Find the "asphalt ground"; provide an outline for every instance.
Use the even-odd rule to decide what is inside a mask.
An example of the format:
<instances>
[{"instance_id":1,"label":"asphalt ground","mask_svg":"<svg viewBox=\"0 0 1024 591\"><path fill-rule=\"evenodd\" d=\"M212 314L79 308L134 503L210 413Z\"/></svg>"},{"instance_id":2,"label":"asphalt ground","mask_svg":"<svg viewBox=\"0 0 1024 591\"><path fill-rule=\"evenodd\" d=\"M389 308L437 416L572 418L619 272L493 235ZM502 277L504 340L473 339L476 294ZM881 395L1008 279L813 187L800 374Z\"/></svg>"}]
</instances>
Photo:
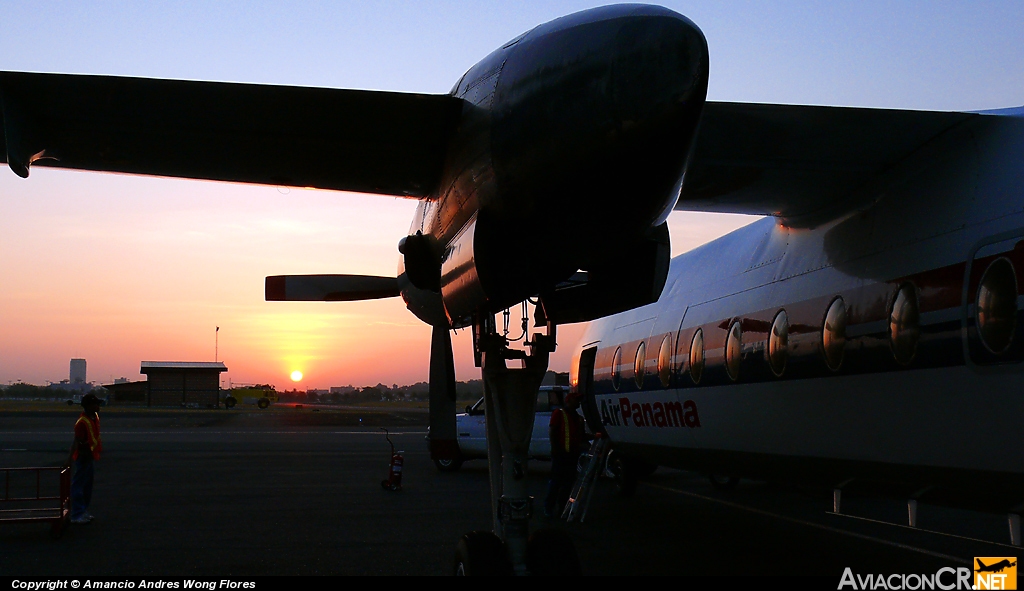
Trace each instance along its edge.
<instances>
[{"instance_id":1,"label":"asphalt ground","mask_svg":"<svg viewBox=\"0 0 1024 591\"><path fill-rule=\"evenodd\" d=\"M451 572L455 543L464 532L490 528L486 461L470 461L457 473L439 473L432 464L425 446L426 412L284 409L268 410L190 410L102 412L104 455L97 463L91 525L71 527L54 541L46 524L0 524L0 577L237 577L273 575L445 575ZM918 530L886 524L905 521L906 506L900 501L844 498L844 511L860 518L832 515L829 495L744 480L735 491L717 492L703 475L660 468L628 500L617 496L610 481L599 482L585 523L566 524L538 517L533 526L563 528L575 541L585 575L816 575L830 577L833 586L847 566L857 573L933 573L944 567L970 567L975 556L1019 556L1021 549L1010 547L1005 517L921 505ZM74 411L0 412L0 467L60 465L66 456L76 415ZM389 427L396 445L406 453L402 491L388 493L379 484L387 475L390 449L379 426ZM532 461L528 479L538 510L545 494L548 463Z\"/></svg>"}]
</instances>

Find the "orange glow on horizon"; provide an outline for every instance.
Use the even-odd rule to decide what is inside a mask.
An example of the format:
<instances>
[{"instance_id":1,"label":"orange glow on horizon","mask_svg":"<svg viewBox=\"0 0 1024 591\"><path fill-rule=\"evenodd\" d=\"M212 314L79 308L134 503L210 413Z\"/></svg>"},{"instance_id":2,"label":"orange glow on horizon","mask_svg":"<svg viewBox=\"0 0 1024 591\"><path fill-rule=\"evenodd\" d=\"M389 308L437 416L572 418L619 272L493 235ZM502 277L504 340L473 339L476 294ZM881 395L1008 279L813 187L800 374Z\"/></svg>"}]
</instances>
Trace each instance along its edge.
<instances>
[{"instance_id":1,"label":"orange glow on horizon","mask_svg":"<svg viewBox=\"0 0 1024 591\"><path fill-rule=\"evenodd\" d=\"M0 384L18 381L40 385L68 378L71 357L88 360L87 380L102 385L121 377L141 381L140 361L214 361L216 340L208 327L219 326L219 359L228 367L224 382L280 384L302 367L304 387L322 389L334 386L408 385L429 380L430 327L413 317L400 298L352 302L264 302L264 276L282 274L339 273L394 276L399 256L396 245L406 233L418 201L339 192L292 190L287 196L270 187L38 169L28 183L12 175L0 175L0 257L0 313ZM717 223L728 216L674 214L670 219L674 255L743 223ZM470 330L452 334L457 381L480 379L473 360ZM585 324L558 327L558 348L551 358L550 370L565 372Z\"/></svg>"}]
</instances>

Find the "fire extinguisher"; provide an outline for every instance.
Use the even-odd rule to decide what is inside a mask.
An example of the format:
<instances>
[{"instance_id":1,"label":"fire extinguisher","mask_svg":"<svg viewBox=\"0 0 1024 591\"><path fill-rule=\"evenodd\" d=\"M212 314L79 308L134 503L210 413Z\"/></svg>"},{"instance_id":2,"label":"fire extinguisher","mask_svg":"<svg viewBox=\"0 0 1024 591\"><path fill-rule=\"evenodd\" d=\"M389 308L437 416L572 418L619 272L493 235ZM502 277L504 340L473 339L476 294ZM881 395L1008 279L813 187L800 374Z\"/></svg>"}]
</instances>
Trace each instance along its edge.
<instances>
[{"instance_id":1,"label":"fire extinguisher","mask_svg":"<svg viewBox=\"0 0 1024 591\"><path fill-rule=\"evenodd\" d=\"M385 431L386 438L391 448L391 456L388 477L386 480L381 481L382 488L392 491L396 491L401 490L402 468L404 460L402 455L403 451L396 451L393 443L390 439L388 430L382 427L381 429Z\"/></svg>"}]
</instances>

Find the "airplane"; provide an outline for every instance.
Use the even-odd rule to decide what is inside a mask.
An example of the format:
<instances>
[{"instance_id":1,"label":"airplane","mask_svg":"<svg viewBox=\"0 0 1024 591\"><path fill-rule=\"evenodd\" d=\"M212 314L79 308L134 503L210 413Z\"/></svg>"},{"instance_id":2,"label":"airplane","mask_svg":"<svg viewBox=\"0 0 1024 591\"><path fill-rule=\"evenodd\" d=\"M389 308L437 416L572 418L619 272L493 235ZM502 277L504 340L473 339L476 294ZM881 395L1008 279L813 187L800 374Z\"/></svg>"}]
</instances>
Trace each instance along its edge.
<instances>
[{"instance_id":1,"label":"airplane","mask_svg":"<svg viewBox=\"0 0 1024 591\"><path fill-rule=\"evenodd\" d=\"M906 498L912 526L918 500L1007 514L1011 543L1020 545L1020 513L1024 506L1024 380L1024 294L1024 107L972 113L935 112L708 102L705 108L676 209L763 214L767 217L675 258L658 302L592 321L574 351L569 384L584 395L583 410L591 429L605 434L620 457L627 492L640 475L662 465L707 473L718 486L735 486L738 477L809 484L832 489L836 514L844 491Z\"/></svg>"},{"instance_id":2,"label":"airplane","mask_svg":"<svg viewBox=\"0 0 1024 591\"><path fill-rule=\"evenodd\" d=\"M820 318L804 318L820 296L822 276L844 291L886 270L886 280L912 276L891 255L908 256L914 267L927 257L891 237L868 239L911 218L888 197L922 181L913 175L939 167L943 180L905 235L951 241L948 221L968 218L941 208L958 170L964 135L985 148L966 160L978 180L1001 165L1004 192L1020 186L1011 158L1020 152L1012 116L707 102L708 47L699 26L669 9L642 5L616 5L587 10L542 24L509 41L468 70L448 94L440 95L0 71L4 163L24 179L35 166L377 193L420 200L408 234L401 242L397 277L338 275L273 276L266 279L267 301L344 301L401 296L412 313L432 327L430 368L431 456L438 460L456 452L454 377L450 331L471 327L475 358L484 378L493 524L459 540L453 570L460 574L546 574L576 563L570 540L556 530L530 531L531 506L525 476L537 393L561 324L594 321L573 365L573 383L587 395L590 423L599 403L631 397L628 413L662 431L635 437L633 426L600 425L631 459L701 458L718 473L747 474L761 456L744 448L735 455L692 443L706 432L719 447L728 435L752 445L748 431L766 414L776 429L763 444L784 448L765 459L772 465L803 444L821 445L820 458L852 453L813 430L786 444L784 427L822 419L820 407L759 396L752 400L718 391L778 391L781 384L803 385L864 366L882 346L854 331L862 309L837 305L829 321L830 366L800 381ZM714 244L671 262L666 218L672 210L728 211L772 216ZM666 347L645 315L661 309L667 323L677 294L695 294L685 322L701 322L701 357L682 371L674 345L668 347L670 362L649 375L646 368ZM999 263L976 349L989 382L1009 381L1001 363L1017 346L985 352L1005 329L1007 268ZM535 302L535 332L525 350L511 348L494 315L525 300ZM796 299L783 324L761 304L764 277L791 264L815 282L776 280L767 292ZM766 334L765 322L774 335L775 382L755 370L751 335ZM915 327L917 285L907 278L898 322L901 352ZM914 386L916 347L870 387ZM864 394L850 410L860 423L900 404ZM889 248L881 265L858 267L879 242ZM997 395L1004 424L1021 403ZM645 353L632 377L626 368L642 340ZM977 208L990 212L988 195L971 186ZM1020 452L1005 449L988 463L1011 462ZM761 375L760 382L724 382L725 358L731 380ZM669 386L654 388L650 376L660 379L668 365ZM726 348L718 326L726 321L733 338ZM1017 214L1007 214L988 223L1001 229ZM701 375L695 389L681 385L686 375ZM967 418L989 418L989 414L956 409ZM925 413L948 428L954 419ZM700 288L720 295L711 301L697 294ZM903 217L875 220L876 210ZM732 404L751 411L742 416L728 410ZM911 452L910 466L926 464ZM832 260L849 248L856 256ZM750 290L729 291L749 280ZM878 468L872 459L854 465ZM922 353L934 344L922 337Z\"/></svg>"},{"instance_id":3,"label":"airplane","mask_svg":"<svg viewBox=\"0 0 1024 591\"><path fill-rule=\"evenodd\" d=\"M979 559L975 559L979 567L974 572L1000 572L1007 568L1016 566L1016 561L1011 562L1010 560L1004 559L991 565L986 565Z\"/></svg>"}]
</instances>

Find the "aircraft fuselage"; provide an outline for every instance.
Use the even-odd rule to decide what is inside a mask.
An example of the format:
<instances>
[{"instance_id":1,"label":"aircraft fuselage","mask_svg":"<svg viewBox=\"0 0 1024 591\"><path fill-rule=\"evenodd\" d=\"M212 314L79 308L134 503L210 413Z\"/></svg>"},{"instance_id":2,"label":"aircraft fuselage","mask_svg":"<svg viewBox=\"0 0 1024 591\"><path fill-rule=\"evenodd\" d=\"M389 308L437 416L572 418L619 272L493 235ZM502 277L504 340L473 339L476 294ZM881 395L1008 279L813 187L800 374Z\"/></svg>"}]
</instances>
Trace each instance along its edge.
<instances>
[{"instance_id":1,"label":"aircraft fuselage","mask_svg":"<svg viewBox=\"0 0 1024 591\"><path fill-rule=\"evenodd\" d=\"M851 479L916 487L978 494L1007 509L1024 500L1024 384L1024 315L1020 315L1024 270L1024 118L985 114L947 131L863 190L873 192L873 205L812 229L792 229L769 217L674 259L665 290L657 303L591 323L573 362L573 384L581 383L580 360L595 355L589 420L605 430L619 448L656 463L720 474L808 480L835 485ZM783 311L787 327L784 338L773 327ZM690 355L703 340L703 353ZM836 335L837 318L846 328Z\"/></svg>"}]
</instances>

